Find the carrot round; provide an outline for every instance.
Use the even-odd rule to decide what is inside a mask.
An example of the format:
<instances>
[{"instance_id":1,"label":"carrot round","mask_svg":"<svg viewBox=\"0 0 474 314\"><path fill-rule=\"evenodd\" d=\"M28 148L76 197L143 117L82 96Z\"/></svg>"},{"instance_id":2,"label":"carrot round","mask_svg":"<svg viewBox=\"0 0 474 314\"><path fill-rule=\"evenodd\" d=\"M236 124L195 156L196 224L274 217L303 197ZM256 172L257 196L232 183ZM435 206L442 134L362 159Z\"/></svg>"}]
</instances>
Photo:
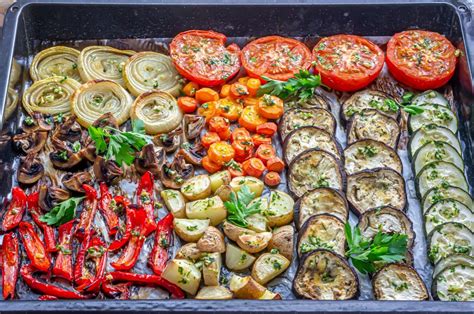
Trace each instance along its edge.
<instances>
[{"instance_id":1,"label":"carrot round","mask_svg":"<svg viewBox=\"0 0 474 314\"><path fill-rule=\"evenodd\" d=\"M210 88L201 88L195 92L195 96L196 100L200 103L204 103L213 101L217 101L219 98L219 94L214 90Z\"/></svg>"},{"instance_id":2,"label":"carrot round","mask_svg":"<svg viewBox=\"0 0 474 314\"><path fill-rule=\"evenodd\" d=\"M219 115L223 116L231 121L237 121L242 111L243 107L242 105L229 98L223 98L225 99L220 99L217 103L217 108Z\"/></svg>"},{"instance_id":3,"label":"carrot round","mask_svg":"<svg viewBox=\"0 0 474 314\"><path fill-rule=\"evenodd\" d=\"M277 125L273 122L268 122L257 126L256 131L259 134L270 136L270 137L274 135L277 131Z\"/></svg>"},{"instance_id":4,"label":"carrot round","mask_svg":"<svg viewBox=\"0 0 474 314\"><path fill-rule=\"evenodd\" d=\"M271 171L264 176L264 183L269 186L273 187L277 186L281 183L281 179L280 175L277 172Z\"/></svg>"},{"instance_id":5,"label":"carrot round","mask_svg":"<svg viewBox=\"0 0 474 314\"><path fill-rule=\"evenodd\" d=\"M269 95L265 95L259 99L257 109L258 107L258 113L263 117L267 119L278 119L283 115L284 107L283 100L275 96Z\"/></svg>"},{"instance_id":6,"label":"carrot round","mask_svg":"<svg viewBox=\"0 0 474 314\"><path fill-rule=\"evenodd\" d=\"M266 118L262 117L258 112L256 107L254 106L249 106L244 108L241 115L239 119L239 124L243 127L252 132L255 132L258 125L262 124L267 122Z\"/></svg>"},{"instance_id":7,"label":"carrot round","mask_svg":"<svg viewBox=\"0 0 474 314\"><path fill-rule=\"evenodd\" d=\"M213 117L219 114L218 113L216 106L216 102L214 101L210 101L212 102L207 102L202 104L198 109L198 114L205 117L207 122Z\"/></svg>"},{"instance_id":8,"label":"carrot round","mask_svg":"<svg viewBox=\"0 0 474 314\"><path fill-rule=\"evenodd\" d=\"M261 160L257 158L251 158L243 162L242 166L245 173L250 176L257 177L257 178L261 176L265 170L265 166Z\"/></svg>"},{"instance_id":9,"label":"carrot round","mask_svg":"<svg viewBox=\"0 0 474 314\"><path fill-rule=\"evenodd\" d=\"M223 141L222 141L215 143L211 144L211 145L208 150L208 155L211 161L214 163L221 165L221 166L230 161L234 158L235 154L234 148L228 143Z\"/></svg>"},{"instance_id":10,"label":"carrot round","mask_svg":"<svg viewBox=\"0 0 474 314\"><path fill-rule=\"evenodd\" d=\"M221 165L214 163L210 160L209 156L205 156L202 160L202 165L205 170L210 173L214 173L220 170L222 167Z\"/></svg>"},{"instance_id":11,"label":"carrot round","mask_svg":"<svg viewBox=\"0 0 474 314\"><path fill-rule=\"evenodd\" d=\"M270 171L274 171L280 173L284 170L285 166L284 162L278 157L273 157L268 160L266 165L268 170Z\"/></svg>"},{"instance_id":12,"label":"carrot round","mask_svg":"<svg viewBox=\"0 0 474 314\"><path fill-rule=\"evenodd\" d=\"M252 136L252 140L255 146L258 147L263 144L271 144L272 142L272 138L265 135L259 134L255 134Z\"/></svg>"},{"instance_id":13,"label":"carrot round","mask_svg":"<svg viewBox=\"0 0 474 314\"><path fill-rule=\"evenodd\" d=\"M276 154L275 150L273 146L268 144L263 144L259 146L256 151L255 156L256 157L258 158L265 164L272 158L276 156Z\"/></svg>"},{"instance_id":14,"label":"carrot round","mask_svg":"<svg viewBox=\"0 0 474 314\"><path fill-rule=\"evenodd\" d=\"M198 102L193 98L188 96L178 97L177 103L179 107L183 112L188 113L193 113L196 109L198 105Z\"/></svg>"},{"instance_id":15,"label":"carrot round","mask_svg":"<svg viewBox=\"0 0 474 314\"><path fill-rule=\"evenodd\" d=\"M221 98L225 98L229 96L230 94L230 85L228 84L224 84L221 88L220 92L220 96Z\"/></svg>"},{"instance_id":16,"label":"carrot round","mask_svg":"<svg viewBox=\"0 0 474 314\"><path fill-rule=\"evenodd\" d=\"M197 83L190 81L192 82L188 82L183 88L183 92L186 96L193 97L194 97L197 90L199 89L199 85Z\"/></svg>"},{"instance_id":17,"label":"carrot round","mask_svg":"<svg viewBox=\"0 0 474 314\"><path fill-rule=\"evenodd\" d=\"M217 116L213 116L215 117L210 118L209 123L209 130L213 132L221 132L225 131L230 128L230 124L228 119L223 117Z\"/></svg>"},{"instance_id":18,"label":"carrot round","mask_svg":"<svg viewBox=\"0 0 474 314\"><path fill-rule=\"evenodd\" d=\"M261 83L259 79L255 78L249 78L246 84L249 92L250 96L256 96L257 93L261 85Z\"/></svg>"},{"instance_id":19,"label":"carrot round","mask_svg":"<svg viewBox=\"0 0 474 314\"><path fill-rule=\"evenodd\" d=\"M245 97L249 95L249 92L247 86L243 84L239 83L233 83L230 88L230 96L234 98L241 98Z\"/></svg>"},{"instance_id":20,"label":"carrot round","mask_svg":"<svg viewBox=\"0 0 474 314\"><path fill-rule=\"evenodd\" d=\"M205 148L209 148L213 143L216 143L220 141L221 140L219 135L215 132L209 132L205 134L204 134L201 139L201 143Z\"/></svg>"}]
</instances>

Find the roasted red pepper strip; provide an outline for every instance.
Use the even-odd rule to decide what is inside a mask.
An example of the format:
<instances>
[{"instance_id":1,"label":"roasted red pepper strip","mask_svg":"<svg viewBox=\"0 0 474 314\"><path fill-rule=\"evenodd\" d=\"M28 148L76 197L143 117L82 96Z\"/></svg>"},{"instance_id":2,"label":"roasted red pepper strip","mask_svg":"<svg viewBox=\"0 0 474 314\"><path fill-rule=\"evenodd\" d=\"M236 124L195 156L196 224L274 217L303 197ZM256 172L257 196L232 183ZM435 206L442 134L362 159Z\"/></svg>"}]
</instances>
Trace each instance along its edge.
<instances>
[{"instance_id":1,"label":"roasted red pepper strip","mask_svg":"<svg viewBox=\"0 0 474 314\"><path fill-rule=\"evenodd\" d=\"M6 234L3 238L2 253L2 283L3 299L13 299L15 296L15 290L18 277L19 268L20 262L19 247L19 243L18 238L16 234L12 232Z\"/></svg>"},{"instance_id":2,"label":"roasted red pepper strip","mask_svg":"<svg viewBox=\"0 0 474 314\"><path fill-rule=\"evenodd\" d=\"M148 223L151 227L146 236L147 236L151 233L156 229L156 225L154 211L154 180L153 175L148 170L141 178L138 185L136 193L137 193L137 204L143 207L147 214Z\"/></svg>"},{"instance_id":3,"label":"roasted red pepper strip","mask_svg":"<svg viewBox=\"0 0 474 314\"><path fill-rule=\"evenodd\" d=\"M115 271L109 273L105 276L106 280L114 282L114 281L121 282L129 282L133 284L142 285L157 286L165 289L170 292L173 298L178 299L182 299L185 297L185 293L177 286L169 282L158 275L140 274L131 273L127 272Z\"/></svg>"},{"instance_id":4,"label":"roasted red pepper strip","mask_svg":"<svg viewBox=\"0 0 474 314\"><path fill-rule=\"evenodd\" d=\"M76 262L74 270L74 281L77 286L77 291L96 292L99 290L104 277L107 260L107 250L102 240L97 236L86 235L82 242L76 258ZM92 272L86 268L86 262L89 260L93 260L95 268Z\"/></svg>"},{"instance_id":5,"label":"roasted red pepper strip","mask_svg":"<svg viewBox=\"0 0 474 314\"><path fill-rule=\"evenodd\" d=\"M104 182L100 182L100 193L101 193L99 205L99 210L104 217L109 231L109 235L113 235L117 233L119 222L118 217L114 210L115 202L112 197L107 186Z\"/></svg>"},{"instance_id":6,"label":"roasted red pepper strip","mask_svg":"<svg viewBox=\"0 0 474 314\"><path fill-rule=\"evenodd\" d=\"M18 187L14 187L12 190L12 198L3 218L2 223L2 231L6 232L14 228L19 224L22 219L26 209L27 203L27 199L26 195L22 189Z\"/></svg>"},{"instance_id":7,"label":"roasted red pepper strip","mask_svg":"<svg viewBox=\"0 0 474 314\"><path fill-rule=\"evenodd\" d=\"M53 296L49 295L43 295L39 297L38 296L38 300L43 301L47 301L58 300L58 297Z\"/></svg>"},{"instance_id":8,"label":"roasted red pepper strip","mask_svg":"<svg viewBox=\"0 0 474 314\"><path fill-rule=\"evenodd\" d=\"M39 191L31 194L27 197L28 209L33 220L38 227L42 229L43 233L43 238L44 242L47 252L57 252L54 229L50 226L44 222L40 221L41 214L42 216L41 210L38 204L39 200Z\"/></svg>"},{"instance_id":9,"label":"roasted red pepper strip","mask_svg":"<svg viewBox=\"0 0 474 314\"><path fill-rule=\"evenodd\" d=\"M96 214L98 207L97 193L95 189L87 184L83 184L82 186L85 191L86 197L83 203L83 209L81 213L79 223L76 229L76 236L81 239L85 237L87 233L92 232L92 227L94 218Z\"/></svg>"},{"instance_id":10,"label":"roasted red pepper strip","mask_svg":"<svg viewBox=\"0 0 474 314\"><path fill-rule=\"evenodd\" d=\"M43 282L38 279L33 277L33 273L37 270L31 265L23 265L20 272L21 276L23 280L31 289L43 294L45 294L56 297L62 299L84 299L87 297L75 291L67 290L63 288L50 284Z\"/></svg>"},{"instance_id":11,"label":"roasted red pepper strip","mask_svg":"<svg viewBox=\"0 0 474 314\"><path fill-rule=\"evenodd\" d=\"M149 224L149 220L146 212L144 208L139 206L135 209L132 205L127 208L127 216L130 222L132 227L130 239L127 246L122 253L122 255L115 262L111 263L111 266L118 270L130 270L136 264L146 237L155 226Z\"/></svg>"},{"instance_id":12,"label":"roasted red pepper strip","mask_svg":"<svg viewBox=\"0 0 474 314\"><path fill-rule=\"evenodd\" d=\"M51 265L51 262L44 245L39 237L32 224L28 222L21 222L19 225L19 232L27 255L32 264L36 269L44 272L48 271Z\"/></svg>"},{"instance_id":13,"label":"roasted red pepper strip","mask_svg":"<svg viewBox=\"0 0 474 314\"><path fill-rule=\"evenodd\" d=\"M130 297L130 288L132 284L131 282L116 284L112 284L106 281L105 280L102 284L101 289L103 293L107 296L111 298L124 300L128 300Z\"/></svg>"},{"instance_id":14,"label":"roasted red pepper strip","mask_svg":"<svg viewBox=\"0 0 474 314\"><path fill-rule=\"evenodd\" d=\"M149 261L149 265L152 269L155 274L160 275L165 267L168 260L168 249L171 244L172 239L173 219L173 215L170 213L158 222L156 231L155 236L154 246L150 255Z\"/></svg>"},{"instance_id":15,"label":"roasted red pepper strip","mask_svg":"<svg viewBox=\"0 0 474 314\"><path fill-rule=\"evenodd\" d=\"M64 224L59 227L59 235L58 254L55 263L53 267L52 272L54 276L63 278L71 282L73 279L72 274L73 270L72 261L72 239L74 223L74 220Z\"/></svg>"},{"instance_id":16,"label":"roasted red pepper strip","mask_svg":"<svg viewBox=\"0 0 474 314\"><path fill-rule=\"evenodd\" d=\"M114 199L116 206L120 206L124 208L124 212L126 213L126 229L123 233L121 238L115 240L110 244L108 249L111 251L114 251L119 249L123 247L128 241L130 239L132 227L130 220L127 215L127 209L130 204L130 201L126 198L122 196L115 196Z\"/></svg>"}]
</instances>

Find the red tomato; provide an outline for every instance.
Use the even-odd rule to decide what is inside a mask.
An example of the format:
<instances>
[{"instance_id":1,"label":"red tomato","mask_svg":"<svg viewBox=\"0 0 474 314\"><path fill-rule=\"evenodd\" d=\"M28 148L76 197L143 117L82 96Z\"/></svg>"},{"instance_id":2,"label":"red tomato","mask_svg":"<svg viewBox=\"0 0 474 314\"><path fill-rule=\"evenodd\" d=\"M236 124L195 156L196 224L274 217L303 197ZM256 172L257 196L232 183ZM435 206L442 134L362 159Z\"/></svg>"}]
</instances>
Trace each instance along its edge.
<instances>
[{"instance_id":1,"label":"red tomato","mask_svg":"<svg viewBox=\"0 0 474 314\"><path fill-rule=\"evenodd\" d=\"M387 55L386 60L389 71L394 78L407 86L420 90L434 89L440 87L448 82L453 75L455 70L456 64L455 48L448 39L438 33L418 30L412 30L395 34L389 41L387 45Z\"/></svg>"},{"instance_id":2,"label":"red tomato","mask_svg":"<svg viewBox=\"0 0 474 314\"><path fill-rule=\"evenodd\" d=\"M285 81L292 77L301 70L307 70L311 65L312 58L310 50L306 45L299 41L294 39L277 36L267 36L255 40L246 45L242 50L241 57L242 64L249 76L261 78L262 75L272 79Z\"/></svg>"},{"instance_id":3,"label":"red tomato","mask_svg":"<svg viewBox=\"0 0 474 314\"><path fill-rule=\"evenodd\" d=\"M343 91L355 91L363 88L370 84L379 74L382 69L384 62L384 53L379 47L370 41L361 37L353 35L334 35L323 39L317 43L313 50L315 69L321 76L322 82L326 85L336 90Z\"/></svg>"},{"instance_id":4,"label":"red tomato","mask_svg":"<svg viewBox=\"0 0 474 314\"><path fill-rule=\"evenodd\" d=\"M240 52L240 48L234 44L225 47L227 37L223 34L211 31L197 30L192 30L180 33L174 38L170 44L170 55L177 70L182 76L203 86L214 86L219 85L230 79L240 71L240 62L239 58Z\"/></svg>"}]
</instances>

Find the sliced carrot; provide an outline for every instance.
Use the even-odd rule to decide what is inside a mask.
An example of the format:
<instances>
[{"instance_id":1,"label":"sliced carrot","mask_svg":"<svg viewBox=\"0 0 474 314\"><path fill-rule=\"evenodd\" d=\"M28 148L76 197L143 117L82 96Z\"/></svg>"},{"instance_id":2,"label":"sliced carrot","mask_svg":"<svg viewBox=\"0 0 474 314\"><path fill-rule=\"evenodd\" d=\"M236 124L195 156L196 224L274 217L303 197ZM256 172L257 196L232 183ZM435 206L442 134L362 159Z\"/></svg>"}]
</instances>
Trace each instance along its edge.
<instances>
[{"instance_id":1,"label":"sliced carrot","mask_svg":"<svg viewBox=\"0 0 474 314\"><path fill-rule=\"evenodd\" d=\"M250 78L251 77L246 76L244 77L242 77L238 79L238 82L241 84L246 85L248 81Z\"/></svg>"},{"instance_id":2,"label":"sliced carrot","mask_svg":"<svg viewBox=\"0 0 474 314\"><path fill-rule=\"evenodd\" d=\"M218 164L214 163L210 160L209 156L205 156L202 160L202 166L206 171L210 173L214 173L220 170L221 170L222 166Z\"/></svg>"},{"instance_id":3,"label":"sliced carrot","mask_svg":"<svg viewBox=\"0 0 474 314\"><path fill-rule=\"evenodd\" d=\"M244 176L245 174L242 168L242 164L233 160L232 160L225 165L229 168L226 169L230 172L232 178L237 177Z\"/></svg>"},{"instance_id":4,"label":"sliced carrot","mask_svg":"<svg viewBox=\"0 0 474 314\"><path fill-rule=\"evenodd\" d=\"M230 94L230 85L228 84L224 84L221 88L220 92L220 96L221 98L225 98L229 96Z\"/></svg>"},{"instance_id":5,"label":"sliced carrot","mask_svg":"<svg viewBox=\"0 0 474 314\"><path fill-rule=\"evenodd\" d=\"M205 134L202 136L201 141L202 145L206 148L208 148L214 143L216 143L220 141L221 140L219 135L217 133L213 132L209 132Z\"/></svg>"},{"instance_id":6,"label":"sliced carrot","mask_svg":"<svg viewBox=\"0 0 474 314\"><path fill-rule=\"evenodd\" d=\"M205 117L207 123L213 117L218 115L217 107L216 106L216 102L212 101L213 102L207 102L202 104L198 109L198 114Z\"/></svg>"},{"instance_id":7,"label":"sliced carrot","mask_svg":"<svg viewBox=\"0 0 474 314\"><path fill-rule=\"evenodd\" d=\"M241 98L245 97L249 95L249 92L247 86L243 84L239 83L233 83L230 88L230 96L234 98Z\"/></svg>"},{"instance_id":8,"label":"sliced carrot","mask_svg":"<svg viewBox=\"0 0 474 314\"><path fill-rule=\"evenodd\" d=\"M219 100L219 94L214 90L210 88L202 88L198 90L197 90L195 94L195 97L198 102L202 104L208 102L215 101Z\"/></svg>"},{"instance_id":9,"label":"sliced carrot","mask_svg":"<svg viewBox=\"0 0 474 314\"><path fill-rule=\"evenodd\" d=\"M272 142L272 138L265 135L259 134L255 134L252 136L252 140L256 148L263 144L271 144Z\"/></svg>"},{"instance_id":10,"label":"sliced carrot","mask_svg":"<svg viewBox=\"0 0 474 314\"><path fill-rule=\"evenodd\" d=\"M192 113L197 109L198 103L194 98L187 96L183 96L185 97L180 97L178 98L177 103L179 107L183 112L188 113Z\"/></svg>"},{"instance_id":11,"label":"sliced carrot","mask_svg":"<svg viewBox=\"0 0 474 314\"><path fill-rule=\"evenodd\" d=\"M231 135L231 131L230 128L228 128L224 131L220 132L217 133L219 137L222 141L226 141L230 139Z\"/></svg>"},{"instance_id":12,"label":"sliced carrot","mask_svg":"<svg viewBox=\"0 0 474 314\"><path fill-rule=\"evenodd\" d=\"M242 166L245 173L250 176L257 177L257 178L261 176L265 170L265 166L261 160L257 158L251 158L243 162Z\"/></svg>"},{"instance_id":13,"label":"sliced carrot","mask_svg":"<svg viewBox=\"0 0 474 314\"><path fill-rule=\"evenodd\" d=\"M243 139L247 139L251 140L251 138L250 134L247 129L243 128L237 128L232 131L231 140L232 142L235 141Z\"/></svg>"},{"instance_id":14,"label":"sliced carrot","mask_svg":"<svg viewBox=\"0 0 474 314\"><path fill-rule=\"evenodd\" d=\"M284 107L283 100L275 96L271 95L264 95L264 96L260 98L258 104L257 109L258 107L258 113L263 117L267 119L278 119L283 115Z\"/></svg>"},{"instance_id":15,"label":"sliced carrot","mask_svg":"<svg viewBox=\"0 0 474 314\"><path fill-rule=\"evenodd\" d=\"M208 155L211 161L214 163L221 165L221 166L233 159L235 155L235 151L233 147L229 144L227 142L221 141L216 143L211 144L211 145L208 150Z\"/></svg>"},{"instance_id":16,"label":"sliced carrot","mask_svg":"<svg viewBox=\"0 0 474 314\"><path fill-rule=\"evenodd\" d=\"M220 99L217 103L217 107L219 114L220 115L230 120L231 121L237 121L242 111L243 107L241 104L228 98L223 98L225 99Z\"/></svg>"},{"instance_id":17,"label":"sliced carrot","mask_svg":"<svg viewBox=\"0 0 474 314\"><path fill-rule=\"evenodd\" d=\"M276 124L272 122L268 122L257 126L256 131L259 134L266 135L271 137L272 136L276 133L278 128Z\"/></svg>"},{"instance_id":18,"label":"sliced carrot","mask_svg":"<svg viewBox=\"0 0 474 314\"><path fill-rule=\"evenodd\" d=\"M199 86L197 83L190 81L184 86L182 91L186 96L193 97L195 96L196 92L199 88Z\"/></svg>"},{"instance_id":19,"label":"sliced carrot","mask_svg":"<svg viewBox=\"0 0 474 314\"><path fill-rule=\"evenodd\" d=\"M275 150L273 146L268 144L261 144L257 149L255 155L255 157L259 158L265 165L271 158L272 158L276 156L276 154Z\"/></svg>"},{"instance_id":20,"label":"sliced carrot","mask_svg":"<svg viewBox=\"0 0 474 314\"><path fill-rule=\"evenodd\" d=\"M251 132L255 132L257 126L259 125L267 122L266 118L262 117L258 112L256 107L254 106L249 106L244 108L238 121L241 126L245 128Z\"/></svg>"},{"instance_id":21,"label":"sliced carrot","mask_svg":"<svg viewBox=\"0 0 474 314\"><path fill-rule=\"evenodd\" d=\"M260 80L256 78L249 78L246 84L250 95L251 96L253 97L256 96L261 84Z\"/></svg>"},{"instance_id":22,"label":"sliced carrot","mask_svg":"<svg viewBox=\"0 0 474 314\"><path fill-rule=\"evenodd\" d=\"M281 183L281 179L280 175L277 172L271 171L264 176L264 181L266 185L273 187L277 186Z\"/></svg>"},{"instance_id":23,"label":"sliced carrot","mask_svg":"<svg viewBox=\"0 0 474 314\"><path fill-rule=\"evenodd\" d=\"M217 116L213 116L215 117L210 118L209 123L209 130L213 132L222 132L230 128L230 123L228 119L223 117Z\"/></svg>"},{"instance_id":24,"label":"sliced carrot","mask_svg":"<svg viewBox=\"0 0 474 314\"><path fill-rule=\"evenodd\" d=\"M245 107L250 106L257 106L259 101L259 100L260 99L251 97L247 97L243 99L243 104Z\"/></svg>"},{"instance_id":25,"label":"sliced carrot","mask_svg":"<svg viewBox=\"0 0 474 314\"><path fill-rule=\"evenodd\" d=\"M280 173L284 170L285 166L284 162L278 157L274 157L268 160L266 165L268 170L270 171L274 171Z\"/></svg>"}]
</instances>

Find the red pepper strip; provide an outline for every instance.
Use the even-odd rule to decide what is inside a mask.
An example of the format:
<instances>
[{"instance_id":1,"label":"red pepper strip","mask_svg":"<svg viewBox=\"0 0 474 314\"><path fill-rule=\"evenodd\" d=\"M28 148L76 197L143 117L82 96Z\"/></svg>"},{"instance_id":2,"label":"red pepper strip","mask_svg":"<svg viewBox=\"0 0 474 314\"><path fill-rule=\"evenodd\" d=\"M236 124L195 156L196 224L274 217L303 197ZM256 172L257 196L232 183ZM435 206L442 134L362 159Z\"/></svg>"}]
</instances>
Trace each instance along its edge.
<instances>
[{"instance_id":1,"label":"red pepper strip","mask_svg":"<svg viewBox=\"0 0 474 314\"><path fill-rule=\"evenodd\" d=\"M81 213L79 223L76 229L76 236L81 239L85 237L87 233L92 232L92 227L93 221L97 211L98 207L97 193L94 188L86 184L81 185L85 191L86 197L83 203L83 209Z\"/></svg>"},{"instance_id":2,"label":"red pepper strip","mask_svg":"<svg viewBox=\"0 0 474 314\"><path fill-rule=\"evenodd\" d=\"M112 198L112 196L109 191L107 186L104 182L100 182L100 193L101 193L99 206L99 210L105 218L107 226L108 226L109 234L113 235L117 233L119 222L118 217L113 208L115 202Z\"/></svg>"},{"instance_id":3,"label":"red pepper strip","mask_svg":"<svg viewBox=\"0 0 474 314\"><path fill-rule=\"evenodd\" d=\"M22 219L25 212L27 203L27 199L26 195L22 189L18 187L14 187L12 190L12 198L10 202L9 206L3 218L2 225L2 230L5 232L10 230L14 228L19 224Z\"/></svg>"},{"instance_id":4,"label":"red pepper strip","mask_svg":"<svg viewBox=\"0 0 474 314\"><path fill-rule=\"evenodd\" d=\"M154 211L154 197L153 199L154 191L154 180L153 175L148 170L141 178L136 191L137 195L137 204L143 207L147 214L148 223L151 227L150 231L144 236L147 236L155 230L157 225L156 226Z\"/></svg>"},{"instance_id":5,"label":"red pepper strip","mask_svg":"<svg viewBox=\"0 0 474 314\"><path fill-rule=\"evenodd\" d=\"M33 273L37 271L32 265L23 265L20 272L21 276L23 280L31 289L41 293L56 297L62 299L86 299L87 297L75 291L67 290L63 288L50 284L41 281L33 277Z\"/></svg>"},{"instance_id":6,"label":"red pepper strip","mask_svg":"<svg viewBox=\"0 0 474 314\"><path fill-rule=\"evenodd\" d=\"M54 276L63 278L71 282L73 279L72 274L73 270L72 261L72 239L74 223L74 220L72 220L64 224L59 227L59 237L58 254L55 263L53 267L52 272Z\"/></svg>"},{"instance_id":7,"label":"red pepper strip","mask_svg":"<svg viewBox=\"0 0 474 314\"><path fill-rule=\"evenodd\" d=\"M126 217L126 229L123 234L121 238L113 241L109 246L109 251L114 251L119 249L123 247L128 241L130 239L132 227L130 220L127 214L127 210L129 205L130 205L130 201L126 198L122 196L116 196L115 195L114 200L117 206L121 206L125 209Z\"/></svg>"},{"instance_id":8,"label":"red pepper strip","mask_svg":"<svg viewBox=\"0 0 474 314\"><path fill-rule=\"evenodd\" d=\"M132 284L131 282L116 284L112 284L106 281L105 280L102 284L101 289L103 293L107 296L111 298L124 300L128 300L130 297L130 288Z\"/></svg>"},{"instance_id":9,"label":"red pepper strip","mask_svg":"<svg viewBox=\"0 0 474 314\"><path fill-rule=\"evenodd\" d=\"M39 200L39 191L31 194L27 197L28 209L35 223L43 232L43 237L46 249L49 252L57 252L54 229L50 226L44 222L40 221L41 212L38 204Z\"/></svg>"},{"instance_id":10,"label":"red pepper strip","mask_svg":"<svg viewBox=\"0 0 474 314\"><path fill-rule=\"evenodd\" d=\"M39 299L37 300L44 301L58 300L58 297L49 295L43 295L37 298Z\"/></svg>"},{"instance_id":11,"label":"red pepper strip","mask_svg":"<svg viewBox=\"0 0 474 314\"><path fill-rule=\"evenodd\" d=\"M19 232L27 255L30 260L32 265L37 269L44 272L48 271L51 265L50 259L42 242L34 228L32 224L28 222L21 222L19 225Z\"/></svg>"},{"instance_id":12,"label":"red pepper strip","mask_svg":"<svg viewBox=\"0 0 474 314\"><path fill-rule=\"evenodd\" d=\"M185 293L177 286L171 283L164 279L160 276L156 275L142 274L138 274L127 272L118 271L114 271L109 273L105 276L106 280L112 281L125 282L129 282L133 284L145 285L158 286L165 289L170 292L173 298L178 299L182 299L185 297Z\"/></svg>"},{"instance_id":13,"label":"red pepper strip","mask_svg":"<svg viewBox=\"0 0 474 314\"><path fill-rule=\"evenodd\" d=\"M5 300L9 299L13 299L15 296L15 290L17 281L20 262L19 247L19 243L18 238L16 234L12 232L6 234L3 238L2 253L2 283L3 297Z\"/></svg>"},{"instance_id":14,"label":"red pepper strip","mask_svg":"<svg viewBox=\"0 0 474 314\"><path fill-rule=\"evenodd\" d=\"M89 235L84 238L77 256L74 271L74 280L77 286L77 291L96 292L100 289L100 285L104 278L107 259L107 251L103 242L98 236L93 236L92 239ZM86 262L89 260L94 260L95 268L92 273L86 269Z\"/></svg>"},{"instance_id":15,"label":"red pepper strip","mask_svg":"<svg viewBox=\"0 0 474 314\"><path fill-rule=\"evenodd\" d=\"M145 209L141 207L134 209L130 206L128 208L127 215L132 227L131 236L127 246L122 253L122 255L115 262L111 263L111 266L118 270L130 270L136 263L138 259L147 234L151 233L149 231L156 227L147 223L149 222Z\"/></svg>"},{"instance_id":16,"label":"red pepper strip","mask_svg":"<svg viewBox=\"0 0 474 314\"><path fill-rule=\"evenodd\" d=\"M170 213L158 222L156 231L155 236L154 246L150 255L149 261L149 265L152 269L155 274L160 275L165 267L168 260L168 249L171 244L172 239L173 219L173 215Z\"/></svg>"}]
</instances>

